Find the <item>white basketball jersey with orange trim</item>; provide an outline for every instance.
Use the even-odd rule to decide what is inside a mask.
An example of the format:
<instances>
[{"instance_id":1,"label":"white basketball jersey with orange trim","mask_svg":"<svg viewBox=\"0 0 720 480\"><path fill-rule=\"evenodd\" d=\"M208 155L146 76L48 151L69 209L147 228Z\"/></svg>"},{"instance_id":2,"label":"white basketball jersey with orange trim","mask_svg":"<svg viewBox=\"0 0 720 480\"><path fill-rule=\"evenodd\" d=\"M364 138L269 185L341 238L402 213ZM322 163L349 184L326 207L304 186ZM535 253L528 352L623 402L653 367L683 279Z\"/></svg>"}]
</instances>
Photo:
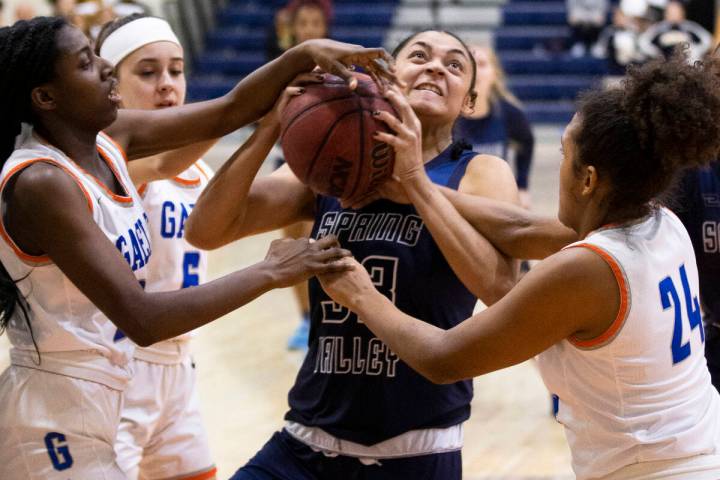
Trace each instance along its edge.
<instances>
[{"instance_id":1,"label":"white basketball jersey with orange trim","mask_svg":"<svg viewBox=\"0 0 720 480\"><path fill-rule=\"evenodd\" d=\"M213 174L212 170L203 160L199 160L176 178L151 182L139 189L143 200L143 204L148 216L151 236L154 249L152 261L148 265L146 290L151 292L172 291L205 283L207 275L207 253L193 246L186 241L184 236L185 224L197 200ZM193 336L192 332L144 348L136 347L135 357L151 362L169 364L179 363L184 355L188 353L187 342Z\"/></svg>"},{"instance_id":2,"label":"white basketball jersey with orange trim","mask_svg":"<svg viewBox=\"0 0 720 480\"><path fill-rule=\"evenodd\" d=\"M667 209L662 208L637 223L595 231L584 240L565 248L587 247L601 256L614 271L621 293L621 306L617 318L607 331L597 339L585 341L569 338L553 346L538 357L541 374L548 389L559 397L558 421L564 424L573 459L573 467L579 480L600 478L613 472L620 472L616 478L646 478L635 476L623 477L624 468L665 460L695 458L702 463L710 456L715 459L712 468L717 468L720 451L720 397L711 383L704 354L704 336L700 310L697 266L690 238L679 219ZM720 478L720 470L713 470L709 477L706 468L690 465L675 479Z\"/></svg>"},{"instance_id":3,"label":"white basketball jersey with orange trim","mask_svg":"<svg viewBox=\"0 0 720 480\"><path fill-rule=\"evenodd\" d=\"M100 310L79 290L47 256L34 256L24 253L11 239L0 222L0 260L27 299L31 325L41 356L39 365L32 338L19 308L9 322L7 331L12 344L11 359L12 364L34 368L101 383L109 387L122 390L130 379L129 363L133 354L134 346ZM97 138L97 148L100 155L107 163L128 196L116 195L59 150L46 144L34 135L31 127L24 124L22 132L16 141L16 150L6 162L0 174L0 193L12 176L34 163L43 162L57 166L73 178L86 197L88 206L97 225L126 260L139 282L144 284L147 264L151 253L150 237L141 199L130 179L122 150L107 136L101 133Z\"/></svg>"}]
</instances>

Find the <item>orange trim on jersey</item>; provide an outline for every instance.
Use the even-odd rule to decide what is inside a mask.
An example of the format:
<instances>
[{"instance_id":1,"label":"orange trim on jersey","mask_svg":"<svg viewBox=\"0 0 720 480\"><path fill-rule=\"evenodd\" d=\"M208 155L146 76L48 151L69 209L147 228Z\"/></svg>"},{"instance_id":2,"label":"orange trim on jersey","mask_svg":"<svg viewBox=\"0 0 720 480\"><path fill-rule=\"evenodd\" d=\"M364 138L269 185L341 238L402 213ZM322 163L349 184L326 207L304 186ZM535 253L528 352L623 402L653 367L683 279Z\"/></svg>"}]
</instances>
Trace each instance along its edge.
<instances>
[{"instance_id":1,"label":"orange trim on jersey","mask_svg":"<svg viewBox=\"0 0 720 480\"><path fill-rule=\"evenodd\" d=\"M210 178L210 177L207 172L203 169L198 160L194 165L205 177L209 182Z\"/></svg>"},{"instance_id":2,"label":"orange trim on jersey","mask_svg":"<svg viewBox=\"0 0 720 480\"><path fill-rule=\"evenodd\" d=\"M201 183L201 179L199 177L194 179L184 179L178 176L174 176L172 180L182 185L187 186L196 186L200 184Z\"/></svg>"},{"instance_id":3,"label":"orange trim on jersey","mask_svg":"<svg viewBox=\"0 0 720 480\"><path fill-rule=\"evenodd\" d=\"M104 190L109 197L118 202L124 204L132 204L133 200L131 196L118 195L113 192L102 182L95 176L88 172L77 163L73 161L77 167L93 180L102 190ZM104 150L98 145L97 150L103 160L104 160L119 183L128 194L129 190L123 181L112 161Z\"/></svg>"},{"instance_id":4,"label":"orange trim on jersey","mask_svg":"<svg viewBox=\"0 0 720 480\"><path fill-rule=\"evenodd\" d=\"M189 476L185 476L175 477L175 480L208 480L216 476L217 472L217 468L214 466L209 470L205 471L201 473L194 473Z\"/></svg>"},{"instance_id":5,"label":"orange trim on jersey","mask_svg":"<svg viewBox=\"0 0 720 480\"><path fill-rule=\"evenodd\" d=\"M629 310L629 289L626 278L622 269L616 260L606 251L600 247L587 243L579 243L568 248L583 247L588 249L599 255L609 266L617 282L620 294L620 304L618 312L615 319L605 331L597 337L590 339L579 339L573 335L567 339L576 347L585 349L596 348L610 342L619 332L625 321Z\"/></svg>"},{"instance_id":6,"label":"orange trim on jersey","mask_svg":"<svg viewBox=\"0 0 720 480\"><path fill-rule=\"evenodd\" d=\"M102 131L101 130L100 134L113 145L115 146L122 156L126 163L126 165L129 161L126 154L125 150L110 136L104 132Z\"/></svg>"},{"instance_id":7,"label":"orange trim on jersey","mask_svg":"<svg viewBox=\"0 0 720 480\"><path fill-rule=\"evenodd\" d=\"M61 169L69 175L77 184L87 201L91 215L94 210L91 196L82 184L79 178L69 169L51 158L39 157L37 158L29 159L20 163L11 169L3 181L0 185L0 196L9 180L15 175L32 164L38 162L49 163ZM32 255L22 251L18 245L14 242L4 227L4 221L0 220L0 235L20 259L27 262L36 263L51 263L52 261L48 255Z\"/></svg>"},{"instance_id":8,"label":"orange trim on jersey","mask_svg":"<svg viewBox=\"0 0 720 480\"><path fill-rule=\"evenodd\" d=\"M144 197L148 187L148 185L147 183L143 183L137 188L138 192L141 197Z\"/></svg>"}]
</instances>

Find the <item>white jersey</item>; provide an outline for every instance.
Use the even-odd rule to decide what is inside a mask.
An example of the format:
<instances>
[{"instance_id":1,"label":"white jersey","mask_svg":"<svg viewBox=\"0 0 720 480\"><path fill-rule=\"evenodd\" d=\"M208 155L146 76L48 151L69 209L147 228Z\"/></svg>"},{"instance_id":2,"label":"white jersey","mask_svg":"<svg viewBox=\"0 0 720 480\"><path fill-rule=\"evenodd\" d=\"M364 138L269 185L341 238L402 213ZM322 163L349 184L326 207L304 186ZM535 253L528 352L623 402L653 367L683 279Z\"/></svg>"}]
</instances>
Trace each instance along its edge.
<instances>
[{"instance_id":1,"label":"white jersey","mask_svg":"<svg viewBox=\"0 0 720 480\"><path fill-rule=\"evenodd\" d=\"M128 366L133 354L134 346L100 310L81 292L47 256L33 256L22 251L12 240L0 221L0 260L27 300L31 325L41 356L40 363L29 331L19 307L10 320L7 331L11 344L11 363L96 382L118 390L123 390L132 375ZM151 248L146 216L140 198L129 177L123 151L107 136L101 133L97 138L97 151L111 169L127 195L116 195L59 150L38 140L29 124L24 126L16 141L16 149L6 162L0 174L0 193L12 176L34 163L42 162L54 165L66 172L77 184L87 199L87 206L99 228L127 261L139 282L144 282L146 266L151 253Z\"/></svg>"},{"instance_id":2,"label":"white jersey","mask_svg":"<svg viewBox=\"0 0 720 480\"><path fill-rule=\"evenodd\" d=\"M667 209L661 208L637 223L598 230L582 241L569 246L589 248L601 256L611 268L617 280L621 296L620 310L615 320L605 333L593 340L583 341L571 337L553 346L538 357L541 374L548 389L559 397L558 421L564 425L573 460L573 467L579 480L597 478L648 462L695 458L704 463L712 456L717 469L720 450L720 397L711 383L704 354L704 336L698 299L698 273L692 245L688 234L679 219ZM714 470L710 477L693 476L689 472L698 467L690 462L687 473L672 478L720 478L720 470ZM616 478L645 478L621 475Z\"/></svg>"},{"instance_id":3,"label":"white jersey","mask_svg":"<svg viewBox=\"0 0 720 480\"><path fill-rule=\"evenodd\" d=\"M171 179L150 182L139 189L149 221L150 233L154 250L152 260L148 266L146 290L152 292L173 291L198 285L206 282L207 272L207 252L198 249L187 242L184 235L185 223L197 200L213 174L212 170L202 159L197 162L178 176ZM191 332L172 339L157 343L149 347L136 347L135 357L151 362L167 364L179 363L188 352L187 341L193 336Z\"/></svg>"}]
</instances>

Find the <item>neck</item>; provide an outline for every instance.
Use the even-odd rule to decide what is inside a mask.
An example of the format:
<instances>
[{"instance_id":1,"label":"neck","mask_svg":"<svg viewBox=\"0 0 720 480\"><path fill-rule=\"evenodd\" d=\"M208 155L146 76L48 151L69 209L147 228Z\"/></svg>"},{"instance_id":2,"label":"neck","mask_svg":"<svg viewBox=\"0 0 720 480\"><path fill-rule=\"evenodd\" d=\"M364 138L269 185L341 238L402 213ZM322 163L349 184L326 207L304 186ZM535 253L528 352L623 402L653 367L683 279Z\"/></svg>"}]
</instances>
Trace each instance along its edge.
<instances>
[{"instance_id":1,"label":"neck","mask_svg":"<svg viewBox=\"0 0 720 480\"><path fill-rule=\"evenodd\" d=\"M66 155L78 164L84 167L88 167L94 164L97 160L96 139L98 132L91 132L68 128L66 123L52 119L42 124L38 122L35 126L35 131L47 143L60 150Z\"/></svg>"},{"instance_id":2,"label":"neck","mask_svg":"<svg viewBox=\"0 0 720 480\"><path fill-rule=\"evenodd\" d=\"M453 124L429 125L421 120L422 126L422 147L423 163L426 163L434 158L447 148L452 142L452 128Z\"/></svg>"},{"instance_id":3,"label":"neck","mask_svg":"<svg viewBox=\"0 0 720 480\"><path fill-rule=\"evenodd\" d=\"M646 215L650 211L650 206L646 204L639 207L634 207L625 209L609 211L606 207L602 207L589 209L580 221L577 231L580 239L583 239L592 232L607 225L614 225L628 223L639 219Z\"/></svg>"}]
</instances>

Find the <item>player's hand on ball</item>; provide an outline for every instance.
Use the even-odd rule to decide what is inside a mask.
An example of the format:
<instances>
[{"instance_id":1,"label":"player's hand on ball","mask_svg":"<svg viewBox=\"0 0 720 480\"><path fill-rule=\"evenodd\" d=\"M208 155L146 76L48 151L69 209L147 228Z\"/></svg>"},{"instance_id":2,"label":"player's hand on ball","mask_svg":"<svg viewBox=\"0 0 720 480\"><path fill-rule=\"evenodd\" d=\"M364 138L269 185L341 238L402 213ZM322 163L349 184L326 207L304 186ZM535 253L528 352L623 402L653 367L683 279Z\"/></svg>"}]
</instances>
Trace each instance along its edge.
<instances>
[{"instance_id":1,"label":"player's hand on ball","mask_svg":"<svg viewBox=\"0 0 720 480\"><path fill-rule=\"evenodd\" d=\"M276 289L291 286L318 274L346 272L352 268L351 259L351 252L340 247L337 237L332 234L315 241L306 238L274 240L271 244L264 262L269 266Z\"/></svg>"},{"instance_id":2,"label":"player's hand on ball","mask_svg":"<svg viewBox=\"0 0 720 480\"><path fill-rule=\"evenodd\" d=\"M395 160L393 176L398 182L403 183L425 173L422 157L422 128L420 122L405 96L394 84L386 90L385 95L398 114L399 118L385 111L374 112L376 117L386 123L395 134L384 132L376 132L374 138L391 146L395 152Z\"/></svg>"},{"instance_id":3,"label":"player's hand on ball","mask_svg":"<svg viewBox=\"0 0 720 480\"><path fill-rule=\"evenodd\" d=\"M373 284L367 270L353 258L345 260L352 268L346 272L317 275L320 281L323 289L334 301L352 310L356 309L358 300L366 294L376 292L376 288Z\"/></svg>"},{"instance_id":4,"label":"player's hand on ball","mask_svg":"<svg viewBox=\"0 0 720 480\"><path fill-rule=\"evenodd\" d=\"M287 105L291 98L301 95L305 91L304 86L311 84L319 84L323 82L325 78L324 73L317 71L299 74L284 90L277 100L272 110L265 115L261 122L265 124L279 125L282 113Z\"/></svg>"},{"instance_id":5,"label":"player's hand on ball","mask_svg":"<svg viewBox=\"0 0 720 480\"><path fill-rule=\"evenodd\" d=\"M377 82L380 78L390 82L396 82L393 65L394 60L383 48L366 48L359 45L349 44L327 39L317 39L304 42L300 47L305 49L322 71L338 76L347 81L350 88L355 89L358 81L353 77L352 65L362 66Z\"/></svg>"}]
</instances>

